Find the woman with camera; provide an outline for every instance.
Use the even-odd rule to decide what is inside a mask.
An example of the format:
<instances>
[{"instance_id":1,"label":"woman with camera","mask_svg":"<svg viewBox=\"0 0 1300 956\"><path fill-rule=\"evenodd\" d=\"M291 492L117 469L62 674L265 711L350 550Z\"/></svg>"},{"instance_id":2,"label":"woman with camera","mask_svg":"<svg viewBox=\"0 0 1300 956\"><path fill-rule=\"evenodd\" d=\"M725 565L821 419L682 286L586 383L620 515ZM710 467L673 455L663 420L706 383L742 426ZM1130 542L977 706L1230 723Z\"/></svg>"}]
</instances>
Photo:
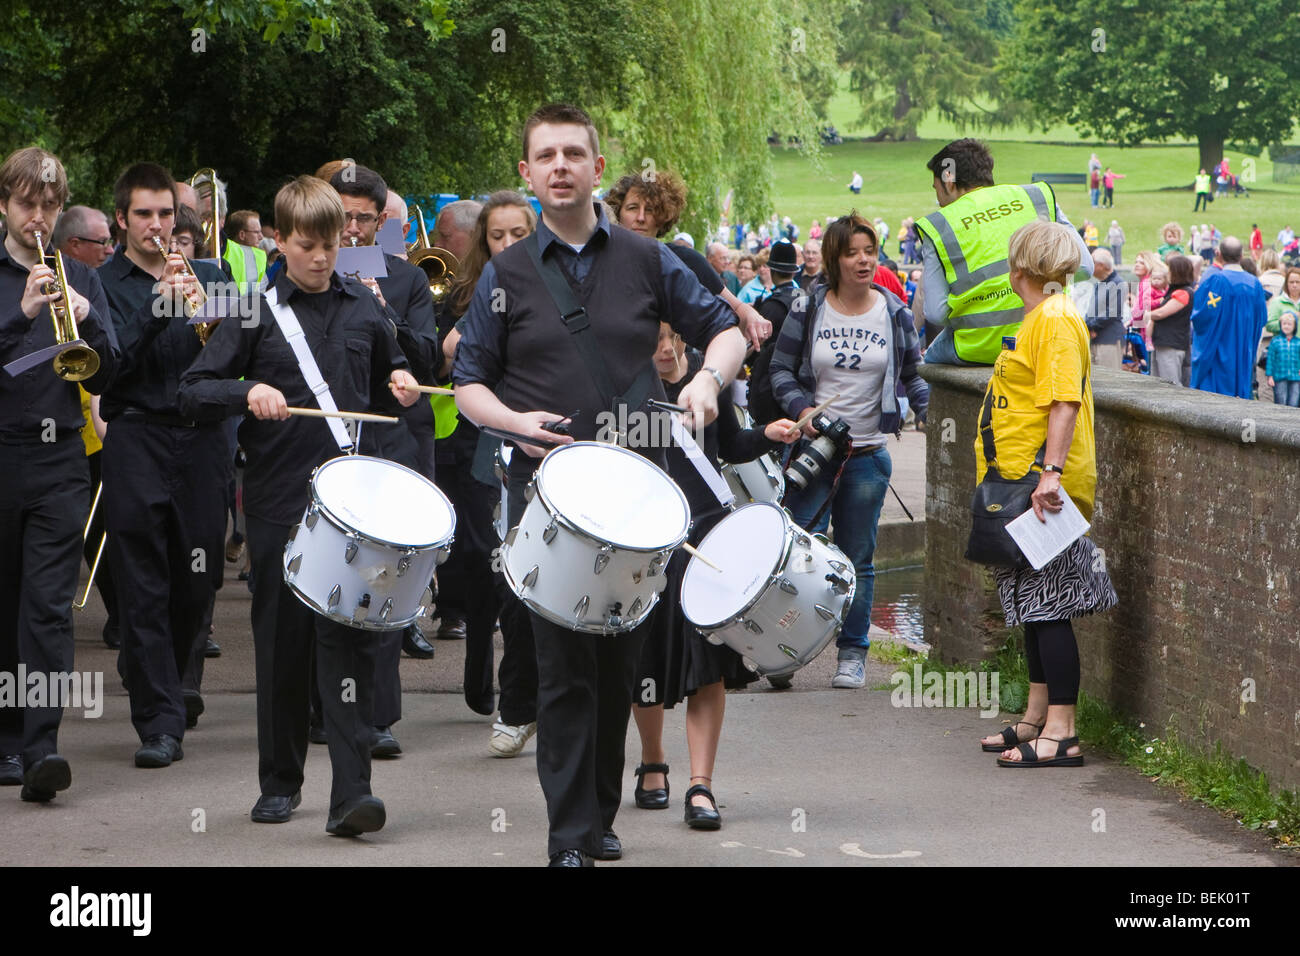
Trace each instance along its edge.
<instances>
[{"instance_id":1,"label":"woman with camera","mask_svg":"<svg viewBox=\"0 0 1300 956\"><path fill-rule=\"evenodd\" d=\"M920 354L912 313L900 298L874 282L880 250L876 230L856 210L827 226L821 247L827 282L810 295L797 299L782 327L771 365L771 383L776 400L790 418L800 420L817 406L824 412L802 426L807 440L787 471L786 506L796 523L812 533L824 532L832 522L835 543L852 562L856 572L856 592L838 640L838 669L831 686L838 688L863 688L874 587L873 559L879 518L893 468L886 438L901 431L900 397L905 394L920 423L924 421L930 392L918 373Z\"/></svg>"}]
</instances>

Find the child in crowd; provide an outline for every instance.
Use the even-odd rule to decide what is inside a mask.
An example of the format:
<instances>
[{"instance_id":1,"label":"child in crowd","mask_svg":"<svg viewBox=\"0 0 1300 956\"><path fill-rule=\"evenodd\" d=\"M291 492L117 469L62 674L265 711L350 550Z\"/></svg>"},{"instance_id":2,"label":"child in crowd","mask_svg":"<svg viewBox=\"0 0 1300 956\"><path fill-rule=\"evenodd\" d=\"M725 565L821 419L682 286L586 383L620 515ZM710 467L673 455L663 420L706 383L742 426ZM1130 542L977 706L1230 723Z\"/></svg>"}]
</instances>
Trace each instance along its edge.
<instances>
[{"instance_id":1,"label":"child in crowd","mask_svg":"<svg viewBox=\"0 0 1300 956\"><path fill-rule=\"evenodd\" d=\"M1184 254L1182 243L1184 232L1180 224L1176 222L1168 222L1161 228L1160 233L1163 243L1157 250L1157 255L1162 259L1166 259L1171 253Z\"/></svg>"},{"instance_id":2,"label":"child in crowd","mask_svg":"<svg viewBox=\"0 0 1300 956\"><path fill-rule=\"evenodd\" d=\"M1300 321L1300 314L1293 310L1284 310L1279 317L1280 332L1270 341L1266 359L1266 370L1268 385L1274 389L1274 403L1291 407L1300 407L1300 337L1296 336L1297 326Z\"/></svg>"}]
</instances>

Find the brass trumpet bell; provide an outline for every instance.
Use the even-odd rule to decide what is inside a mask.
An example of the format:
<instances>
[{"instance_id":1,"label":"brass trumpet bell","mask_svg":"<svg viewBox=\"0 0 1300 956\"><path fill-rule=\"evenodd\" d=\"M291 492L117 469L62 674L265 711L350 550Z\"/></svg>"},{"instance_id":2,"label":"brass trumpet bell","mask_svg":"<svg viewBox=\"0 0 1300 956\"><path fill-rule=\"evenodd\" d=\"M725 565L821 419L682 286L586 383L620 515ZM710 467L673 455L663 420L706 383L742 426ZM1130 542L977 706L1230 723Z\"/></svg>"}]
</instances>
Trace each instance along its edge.
<instances>
[{"instance_id":1,"label":"brass trumpet bell","mask_svg":"<svg viewBox=\"0 0 1300 956\"><path fill-rule=\"evenodd\" d=\"M55 344L70 346L57 353L52 364L56 375L64 381L81 382L94 376L101 366L100 358L94 349L84 344L70 344L78 341L79 336L71 309L69 291L70 287L61 253L56 249L51 257L56 275L55 281L45 285L42 291L48 294L57 291L60 295L60 299L50 302L51 317L53 321ZM41 263L47 263L42 234L36 231L35 236Z\"/></svg>"},{"instance_id":2,"label":"brass trumpet bell","mask_svg":"<svg viewBox=\"0 0 1300 956\"><path fill-rule=\"evenodd\" d=\"M460 267L457 257L445 248L430 246L421 208L417 207L418 241L408 252L408 262L420 268L425 272L429 290L435 303L441 303L450 291L452 280Z\"/></svg>"}]
</instances>

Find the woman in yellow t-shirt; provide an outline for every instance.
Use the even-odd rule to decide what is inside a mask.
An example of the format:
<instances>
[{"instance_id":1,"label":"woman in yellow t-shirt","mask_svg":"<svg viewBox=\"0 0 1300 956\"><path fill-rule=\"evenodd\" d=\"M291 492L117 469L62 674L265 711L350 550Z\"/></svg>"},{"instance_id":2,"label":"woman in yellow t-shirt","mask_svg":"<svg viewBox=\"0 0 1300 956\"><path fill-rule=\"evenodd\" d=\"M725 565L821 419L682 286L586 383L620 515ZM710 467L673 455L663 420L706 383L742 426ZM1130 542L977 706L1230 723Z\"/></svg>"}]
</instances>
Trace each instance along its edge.
<instances>
[{"instance_id":1,"label":"woman in yellow t-shirt","mask_svg":"<svg viewBox=\"0 0 1300 956\"><path fill-rule=\"evenodd\" d=\"M1011 287L1024 302L1026 316L1013 342L1005 342L988 386L993 398L991 423L999 472L1008 477L1029 474L1041 447L1044 451L1041 477L1032 497L1033 512L1043 521L1043 511L1060 512L1062 490L1086 518L1091 520L1097 475L1094 438L1088 329L1071 300L1060 292L1077 265L1076 246L1067 226L1038 220L1015 231L1010 241L1008 261ZM1080 676L1079 654L1070 619L1112 608L1118 601L1098 549L1085 534L1039 571L997 569L996 578L1007 627L1023 626L1031 684L1024 720L982 740L985 751L1001 751L1000 767L1080 766L1083 761L1074 727ZM987 470L981 441L976 439L977 482Z\"/></svg>"}]
</instances>

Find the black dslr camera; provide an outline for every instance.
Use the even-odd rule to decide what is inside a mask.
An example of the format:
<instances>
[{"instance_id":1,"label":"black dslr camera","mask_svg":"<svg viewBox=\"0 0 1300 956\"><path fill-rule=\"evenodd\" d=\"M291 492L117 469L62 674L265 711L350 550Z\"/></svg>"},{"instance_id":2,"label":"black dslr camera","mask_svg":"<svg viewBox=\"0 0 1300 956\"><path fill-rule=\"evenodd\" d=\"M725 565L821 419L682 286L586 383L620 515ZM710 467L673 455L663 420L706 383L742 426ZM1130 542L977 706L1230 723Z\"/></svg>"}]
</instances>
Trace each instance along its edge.
<instances>
[{"instance_id":1,"label":"black dslr camera","mask_svg":"<svg viewBox=\"0 0 1300 956\"><path fill-rule=\"evenodd\" d=\"M850 426L843 418L832 420L824 414L819 414L811 422L820 434L798 455L792 459L784 474L787 481L792 483L801 490L805 490L812 481L835 456L838 450L849 443Z\"/></svg>"}]
</instances>

